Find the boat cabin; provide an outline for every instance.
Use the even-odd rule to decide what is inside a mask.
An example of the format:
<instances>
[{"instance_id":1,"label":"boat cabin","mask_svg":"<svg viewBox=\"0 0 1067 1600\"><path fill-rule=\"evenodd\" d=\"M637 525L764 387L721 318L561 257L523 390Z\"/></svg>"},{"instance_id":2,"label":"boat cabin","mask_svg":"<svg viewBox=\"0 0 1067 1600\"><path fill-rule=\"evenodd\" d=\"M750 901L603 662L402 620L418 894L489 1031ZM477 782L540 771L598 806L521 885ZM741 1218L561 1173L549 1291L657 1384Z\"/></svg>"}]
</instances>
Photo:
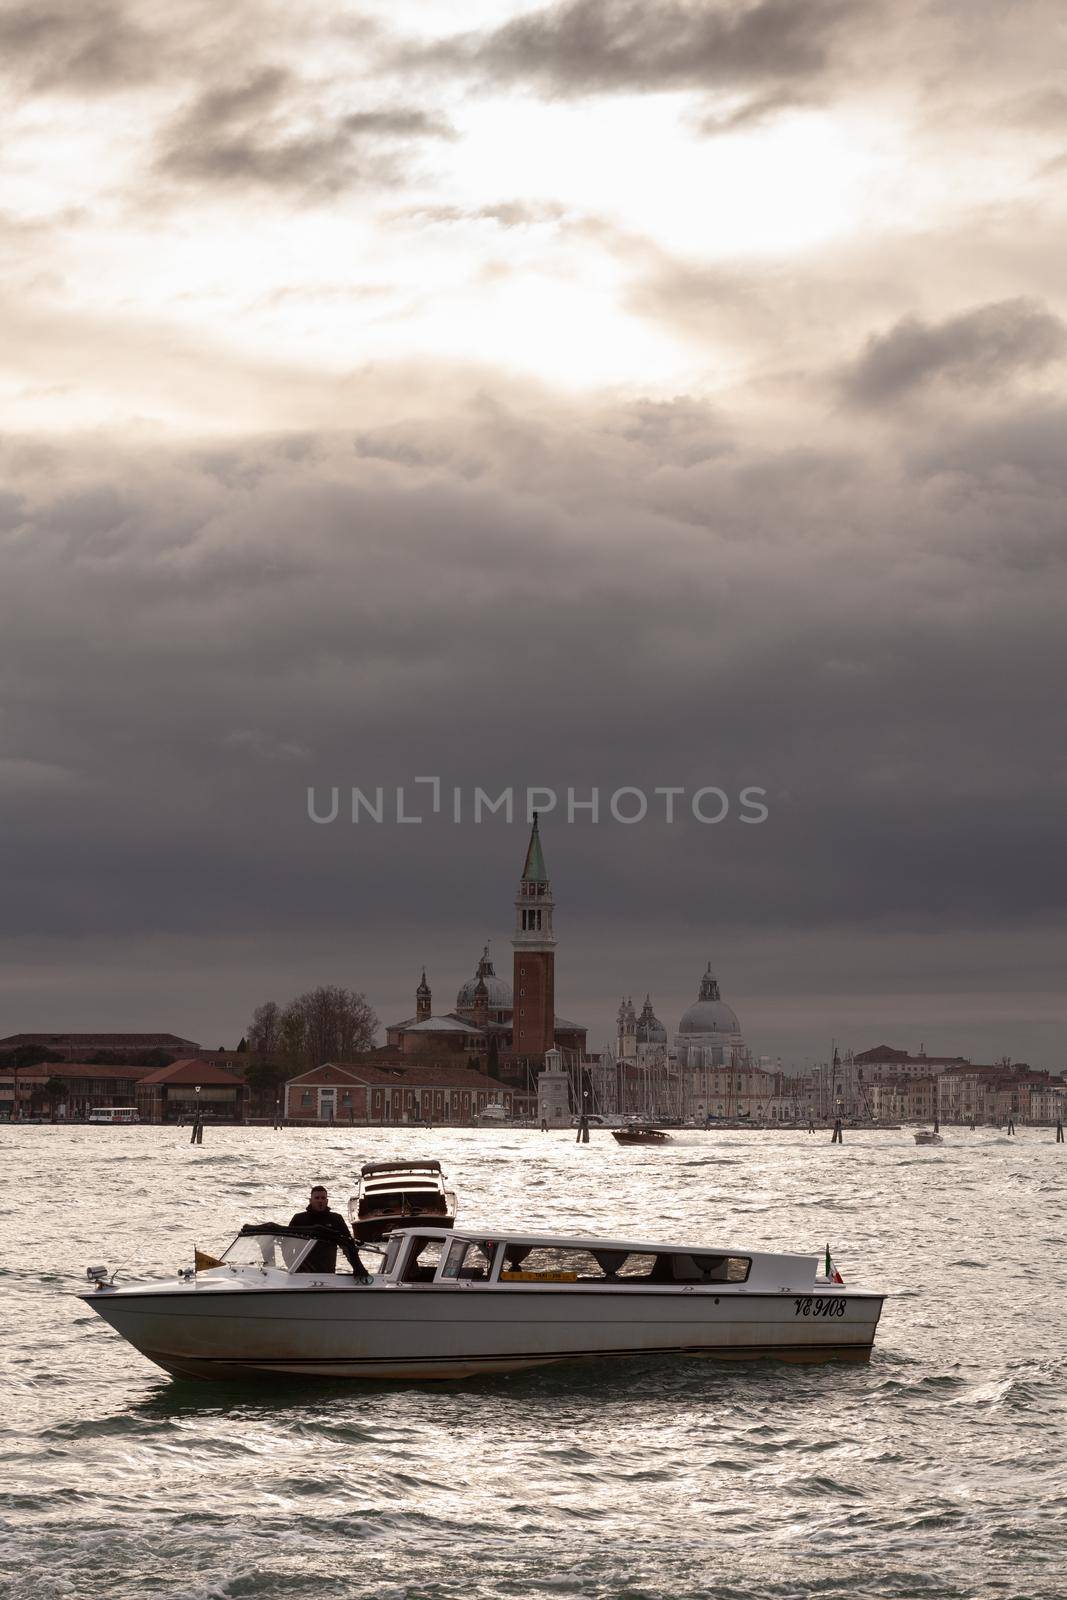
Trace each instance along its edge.
<instances>
[{"instance_id":1,"label":"boat cabin","mask_svg":"<svg viewBox=\"0 0 1067 1600\"><path fill-rule=\"evenodd\" d=\"M752 1257L700 1249L692 1250L650 1245L512 1235L490 1239L428 1230L407 1229L393 1234L389 1239L381 1275L398 1283L449 1284L461 1282L500 1285L605 1285L631 1289L648 1286L746 1283L751 1271Z\"/></svg>"},{"instance_id":2,"label":"boat cabin","mask_svg":"<svg viewBox=\"0 0 1067 1600\"><path fill-rule=\"evenodd\" d=\"M376 1239L411 1220L421 1218L447 1228L454 1220L456 1205L454 1193L445 1187L446 1180L439 1161L430 1159L421 1162L403 1161L366 1162L361 1168L357 1193L349 1202L349 1218L355 1238L360 1242Z\"/></svg>"},{"instance_id":3,"label":"boat cabin","mask_svg":"<svg viewBox=\"0 0 1067 1600\"><path fill-rule=\"evenodd\" d=\"M820 1265L812 1255L731 1252L711 1245L680 1245L511 1233L454 1232L447 1227L420 1225L397 1229L381 1242L358 1245L374 1289L485 1287L506 1292L523 1290L634 1291L650 1290L812 1293ZM305 1262L315 1240L273 1223L247 1226L218 1260L197 1261L199 1269L226 1268L242 1277L277 1272L297 1276L310 1272Z\"/></svg>"}]
</instances>

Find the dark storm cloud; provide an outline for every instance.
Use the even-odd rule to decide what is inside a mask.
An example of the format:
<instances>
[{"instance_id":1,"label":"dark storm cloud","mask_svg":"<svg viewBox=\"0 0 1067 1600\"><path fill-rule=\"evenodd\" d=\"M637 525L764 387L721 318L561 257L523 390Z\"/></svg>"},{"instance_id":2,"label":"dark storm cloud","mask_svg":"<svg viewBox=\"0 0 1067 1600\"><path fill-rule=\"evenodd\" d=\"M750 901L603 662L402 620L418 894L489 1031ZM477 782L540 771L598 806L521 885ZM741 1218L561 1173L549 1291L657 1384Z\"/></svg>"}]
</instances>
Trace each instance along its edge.
<instances>
[{"instance_id":1,"label":"dark storm cloud","mask_svg":"<svg viewBox=\"0 0 1067 1600\"><path fill-rule=\"evenodd\" d=\"M456 386L449 415L178 452L121 453L6 442L0 642L4 927L12 937L131 943L165 927L168 938L232 942L239 1026L266 986L254 949L289 945L300 981L341 975L402 999L404 965L426 958L446 973L487 936L506 938L521 825L312 826L305 815L306 786L402 784L428 773L470 791L540 783L608 796L617 785L766 786L772 818L762 827L575 825L545 818L567 943L567 1005L623 984L671 985L684 954L731 953L757 984L768 923L796 945L795 971L813 971L812 941L843 929L918 926L958 938L1054 915L1062 900L1064 784L1058 734L1065 674L1062 409L1033 403L980 428L960 418L941 441L877 457L837 426L831 447L738 436L724 412L692 399L585 408L563 400ZM376 409L371 379L361 409Z\"/></svg>"},{"instance_id":2,"label":"dark storm cloud","mask_svg":"<svg viewBox=\"0 0 1067 1600\"><path fill-rule=\"evenodd\" d=\"M500 82L532 82L550 94L572 95L599 92L652 92L754 84L772 80L800 80L820 74L829 62L835 29L861 9L847 0L819 0L799 6L794 0L759 0L746 5L677 0L651 7L638 0L567 0L564 4L527 12L486 34L465 33L405 51L405 62L446 71L466 71Z\"/></svg>"},{"instance_id":3,"label":"dark storm cloud","mask_svg":"<svg viewBox=\"0 0 1067 1600\"><path fill-rule=\"evenodd\" d=\"M47 4L16 4L0 11L0 71L15 77L36 91L83 93L106 91L155 78L160 64L161 40L132 17L128 7L117 0L79 0L74 4Z\"/></svg>"},{"instance_id":4,"label":"dark storm cloud","mask_svg":"<svg viewBox=\"0 0 1067 1600\"><path fill-rule=\"evenodd\" d=\"M932 324L913 316L904 318L886 334L870 336L864 351L846 373L841 384L846 397L868 407L894 402L904 395L938 381L969 388L995 388L1017 373L1036 371L1061 358L1067 348L1067 328L1062 320L1031 299L1017 298L975 308Z\"/></svg>"},{"instance_id":5,"label":"dark storm cloud","mask_svg":"<svg viewBox=\"0 0 1067 1600\"><path fill-rule=\"evenodd\" d=\"M162 132L155 165L162 175L195 184L332 193L351 186L389 184L399 181L406 172L405 151L417 141L452 137L447 122L418 108L397 107L328 113L316 106L313 91L280 66L263 65L239 81L207 87Z\"/></svg>"}]
</instances>

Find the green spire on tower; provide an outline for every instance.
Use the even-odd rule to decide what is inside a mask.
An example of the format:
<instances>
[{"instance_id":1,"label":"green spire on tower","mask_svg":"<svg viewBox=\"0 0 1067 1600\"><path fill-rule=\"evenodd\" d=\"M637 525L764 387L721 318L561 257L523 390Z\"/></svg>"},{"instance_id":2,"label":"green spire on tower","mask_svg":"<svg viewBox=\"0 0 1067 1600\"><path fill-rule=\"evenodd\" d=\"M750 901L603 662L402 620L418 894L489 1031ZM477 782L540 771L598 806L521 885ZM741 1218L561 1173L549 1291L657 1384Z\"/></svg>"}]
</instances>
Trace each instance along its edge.
<instances>
[{"instance_id":1,"label":"green spire on tower","mask_svg":"<svg viewBox=\"0 0 1067 1600\"><path fill-rule=\"evenodd\" d=\"M547 883L548 879L540 839L538 817L536 811L533 815L533 824L522 876L523 881Z\"/></svg>"}]
</instances>

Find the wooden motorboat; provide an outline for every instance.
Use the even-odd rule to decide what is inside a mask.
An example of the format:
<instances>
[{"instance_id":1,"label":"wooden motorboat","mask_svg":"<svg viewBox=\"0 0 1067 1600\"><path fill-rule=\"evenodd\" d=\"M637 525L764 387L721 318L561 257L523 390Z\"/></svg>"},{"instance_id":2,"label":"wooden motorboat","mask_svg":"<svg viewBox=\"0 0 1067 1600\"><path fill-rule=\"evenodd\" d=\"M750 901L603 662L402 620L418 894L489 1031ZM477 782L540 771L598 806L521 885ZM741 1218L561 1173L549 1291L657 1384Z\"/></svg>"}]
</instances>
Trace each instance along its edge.
<instances>
[{"instance_id":1,"label":"wooden motorboat","mask_svg":"<svg viewBox=\"0 0 1067 1600\"><path fill-rule=\"evenodd\" d=\"M534 1234L508 1229L451 1230L422 1224L393 1233L381 1264L369 1278L302 1269L315 1241L311 1231L265 1223L246 1226L220 1258L204 1257L169 1281L115 1285L105 1265L87 1269L93 1288L82 1292L86 1304L149 1360L176 1376L203 1378L286 1375L383 1379L451 1379L577 1360L632 1355L697 1355L732 1360L763 1357L800 1362L869 1359L884 1294L845 1287L836 1269L812 1254L778 1254L725 1246L713 1237L687 1244Z\"/></svg>"},{"instance_id":2,"label":"wooden motorboat","mask_svg":"<svg viewBox=\"0 0 1067 1600\"><path fill-rule=\"evenodd\" d=\"M384 1161L365 1163L361 1168L357 1192L349 1201L349 1219L354 1237L359 1243L379 1240L394 1229L419 1220L431 1222L438 1226L449 1227L455 1222L456 1195L449 1189L439 1161L430 1159L421 1161Z\"/></svg>"},{"instance_id":3,"label":"wooden motorboat","mask_svg":"<svg viewBox=\"0 0 1067 1600\"><path fill-rule=\"evenodd\" d=\"M646 1122L629 1122L620 1128L612 1129L613 1138L622 1145L660 1145L671 1141L671 1135L664 1130Z\"/></svg>"}]
</instances>

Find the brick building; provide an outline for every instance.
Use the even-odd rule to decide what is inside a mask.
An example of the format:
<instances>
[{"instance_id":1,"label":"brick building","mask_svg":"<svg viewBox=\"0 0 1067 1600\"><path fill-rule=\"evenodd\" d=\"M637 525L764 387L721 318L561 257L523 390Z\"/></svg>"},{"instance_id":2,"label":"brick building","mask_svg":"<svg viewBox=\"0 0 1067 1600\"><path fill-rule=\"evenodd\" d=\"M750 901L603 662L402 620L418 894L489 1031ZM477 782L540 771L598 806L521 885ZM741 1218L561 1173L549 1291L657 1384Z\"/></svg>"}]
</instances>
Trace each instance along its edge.
<instances>
[{"instance_id":1,"label":"brick building","mask_svg":"<svg viewBox=\"0 0 1067 1600\"><path fill-rule=\"evenodd\" d=\"M352 1123L389 1125L440 1123L464 1125L476 1122L489 1104L500 1104L509 1118L519 1109L514 1092L507 1086L472 1068L418 1061L381 1067L365 1063L324 1063L289 1080L285 1086L286 1118L293 1123Z\"/></svg>"}]
</instances>

